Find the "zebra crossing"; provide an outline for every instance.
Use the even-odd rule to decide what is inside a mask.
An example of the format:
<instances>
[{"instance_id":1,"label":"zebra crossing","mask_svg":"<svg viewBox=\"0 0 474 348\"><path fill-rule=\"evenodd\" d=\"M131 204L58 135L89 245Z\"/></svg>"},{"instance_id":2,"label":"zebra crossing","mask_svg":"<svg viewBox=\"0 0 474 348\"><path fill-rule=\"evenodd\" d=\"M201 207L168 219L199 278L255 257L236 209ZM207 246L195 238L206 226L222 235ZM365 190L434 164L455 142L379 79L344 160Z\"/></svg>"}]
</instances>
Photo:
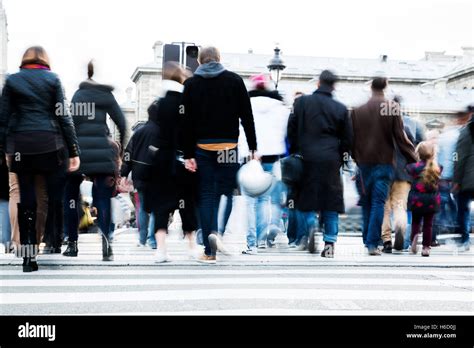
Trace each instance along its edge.
<instances>
[{"instance_id":1,"label":"zebra crossing","mask_svg":"<svg viewBox=\"0 0 474 348\"><path fill-rule=\"evenodd\" d=\"M428 268L424 269L402 268L392 269L368 267L295 268L281 267L192 267L132 267L120 268L108 266L98 269L94 267L70 267L52 268L29 274L22 274L15 269L0 269L0 308L3 315L85 314L89 315L112 314L138 315L153 314L176 315L214 315L294 314L309 315L417 314L470 315L473 310L473 269L450 269Z\"/></svg>"},{"instance_id":2,"label":"zebra crossing","mask_svg":"<svg viewBox=\"0 0 474 348\"><path fill-rule=\"evenodd\" d=\"M111 262L101 262L101 240L97 234L81 234L79 238L79 256L72 258L59 254L39 255L40 271L31 273L21 273L21 260L11 255L0 255L0 312L4 315L208 315L454 315L471 315L473 311L474 268L472 252L458 253L454 246L447 244L433 250L430 258L402 253L370 257L361 246L360 238L339 236L334 259L322 259L319 255L288 248L286 236L280 235L277 239L275 248L260 250L257 255L244 255L240 252L245 248L245 233L237 228L231 229L223 236L231 255L218 255L217 265L202 265L189 258L186 244L177 221L170 229L168 248L172 263L154 264L154 250L137 246L138 233L137 229L124 229L116 231L113 244L115 260Z\"/></svg>"}]
</instances>

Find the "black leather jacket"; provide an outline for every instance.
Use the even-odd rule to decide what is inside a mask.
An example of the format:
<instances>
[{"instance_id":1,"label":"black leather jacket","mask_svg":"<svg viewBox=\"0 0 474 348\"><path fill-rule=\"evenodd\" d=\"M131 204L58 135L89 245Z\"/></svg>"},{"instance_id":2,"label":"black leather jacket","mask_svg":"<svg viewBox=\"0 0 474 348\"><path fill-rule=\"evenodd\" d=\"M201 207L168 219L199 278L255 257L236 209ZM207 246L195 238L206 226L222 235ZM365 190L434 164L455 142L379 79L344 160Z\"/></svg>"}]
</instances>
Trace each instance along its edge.
<instances>
[{"instance_id":1,"label":"black leather jacket","mask_svg":"<svg viewBox=\"0 0 474 348\"><path fill-rule=\"evenodd\" d=\"M65 99L61 83L57 75L48 70L36 69L22 69L17 73L9 76L3 89L0 110L0 151L4 151L7 134L15 132L48 131L58 132L62 134L70 157L74 157L79 156L80 152L75 130L71 117L65 104Z\"/></svg>"}]
</instances>

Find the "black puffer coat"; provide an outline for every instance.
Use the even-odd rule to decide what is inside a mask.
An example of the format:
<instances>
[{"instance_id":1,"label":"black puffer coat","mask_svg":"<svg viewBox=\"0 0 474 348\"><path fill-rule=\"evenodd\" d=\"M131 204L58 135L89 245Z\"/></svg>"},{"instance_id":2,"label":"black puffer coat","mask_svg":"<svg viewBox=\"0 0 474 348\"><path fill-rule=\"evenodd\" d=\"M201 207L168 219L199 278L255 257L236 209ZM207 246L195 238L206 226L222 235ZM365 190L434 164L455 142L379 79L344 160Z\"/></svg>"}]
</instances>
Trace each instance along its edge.
<instances>
[{"instance_id":1,"label":"black puffer coat","mask_svg":"<svg viewBox=\"0 0 474 348\"><path fill-rule=\"evenodd\" d=\"M120 142L122 150L126 129L126 120L119 106L112 93L113 89L112 86L102 85L90 80L81 83L78 90L74 95L72 99L72 111L74 124L81 149L81 154L80 158L81 162L79 173L87 175L102 174L114 174L118 168L116 168L116 154L111 142L110 132L107 123L107 113L112 119L117 126L120 134Z\"/></svg>"}]
</instances>

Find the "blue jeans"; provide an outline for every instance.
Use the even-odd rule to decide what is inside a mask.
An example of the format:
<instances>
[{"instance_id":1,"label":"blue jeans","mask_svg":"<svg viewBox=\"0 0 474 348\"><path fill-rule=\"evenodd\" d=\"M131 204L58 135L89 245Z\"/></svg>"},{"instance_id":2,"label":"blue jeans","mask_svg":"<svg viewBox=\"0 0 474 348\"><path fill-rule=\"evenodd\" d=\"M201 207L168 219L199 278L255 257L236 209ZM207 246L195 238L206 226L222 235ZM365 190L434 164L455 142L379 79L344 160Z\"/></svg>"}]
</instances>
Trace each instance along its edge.
<instances>
[{"instance_id":1,"label":"blue jeans","mask_svg":"<svg viewBox=\"0 0 474 348\"><path fill-rule=\"evenodd\" d=\"M11 230L9 214L9 202L5 200L0 200L0 243L6 244L10 242L11 236Z\"/></svg>"},{"instance_id":2,"label":"blue jeans","mask_svg":"<svg viewBox=\"0 0 474 348\"><path fill-rule=\"evenodd\" d=\"M92 178L93 180L92 194L93 198L93 206L97 208L98 215L97 218L98 225L101 231L111 240L113 236L113 232L110 232L111 218L111 200L114 189L113 181L111 179L109 175L97 175ZM79 198L80 192L80 186L83 180L83 177L79 175L72 175L67 178L65 190L64 208L65 220L66 221L65 225L68 237L68 241L77 241L78 237L78 227L79 223L78 210L80 207L80 202Z\"/></svg>"},{"instance_id":3,"label":"blue jeans","mask_svg":"<svg viewBox=\"0 0 474 348\"><path fill-rule=\"evenodd\" d=\"M408 249L411 244L411 232L412 226L411 228L412 222L412 215L411 211L407 211L407 225L404 242L403 249Z\"/></svg>"},{"instance_id":4,"label":"blue jeans","mask_svg":"<svg viewBox=\"0 0 474 348\"><path fill-rule=\"evenodd\" d=\"M302 213L304 217L306 225L306 228L308 232L312 229L317 229L317 223L323 226L324 231L323 234L323 238L324 242L330 243L334 243L337 241L339 216L338 212L334 211L322 211L319 217L319 222L316 221L316 212L304 212Z\"/></svg>"},{"instance_id":5,"label":"blue jeans","mask_svg":"<svg viewBox=\"0 0 474 348\"><path fill-rule=\"evenodd\" d=\"M208 151L197 148L196 153L197 171L199 183L198 188L198 202L203 241L205 248L205 255L212 256L208 238L211 233L217 233L218 227L218 212L221 195L231 195L236 187L236 176L239 166L238 162L232 160L238 158L236 149L226 151L229 155L222 155L216 151Z\"/></svg>"},{"instance_id":6,"label":"blue jeans","mask_svg":"<svg viewBox=\"0 0 474 348\"><path fill-rule=\"evenodd\" d=\"M309 230L307 229L305 217L304 213L294 208L288 208L288 221L287 234L290 244L294 243L298 245L305 239L307 239L309 234Z\"/></svg>"},{"instance_id":7,"label":"blue jeans","mask_svg":"<svg viewBox=\"0 0 474 348\"><path fill-rule=\"evenodd\" d=\"M461 243L466 244L470 243L470 234L471 230L470 217L470 206L474 198L474 191L460 191L457 198L458 210L457 218L458 224L458 231L461 235Z\"/></svg>"},{"instance_id":8,"label":"blue jeans","mask_svg":"<svg viewBox=\"0 0 474 348\"><path fill-rule=\"evenodd\" d=\"M139 240L140 244L145 245L147 241L152 248L156 247L157 243L155 237L155 233L154 226L155 222L153 213L149 214L143 209L144 203L144 194L142 190L138 190L139 202L138 220L139 226Z\"/></svg>"},{"instance_id":9,"label":"blue jeans","mask_svg":"<svg viewBox=\"0 0 474 348\"><path fill-rule=\"evenodd\" d=\"M226 201L223 217L218 222L218 231L220 234L224 234L229 219L232 212L233 204L233 194L225 196L225 203Z\"/></svg>"},{"instance_id":10,"label":"blue jeans","mask_svg":"<svg viewBox=\"0 0 474 348\"><path fill-rule=\"evenodd\" d=\"M361 197L360 203L363 210L363 243L370 249L376 248L379 244L381 240L381 231L384 213L384 206L387 199L394 174L394 170L392 166L387 164L379 165L360 165Z\"/></svg>"},{"instance_id":11,"label":"blue jeans","mask_svg":"<svg viewBox=\"0 0 474 348\"><path fill-rule=\"evenodd\" d=\"M261 196L255 197L245 196L247 207L248 222L247 243L248 247L255 247L259 243L266 241L267 233L271 228L281 229L281 218L282 214L281 203L281 197L282 189L281 182L274 180L271 188ZM263 163L262 166L265 172L272 172L274 163Z\"/></svg>"}]
</instances>

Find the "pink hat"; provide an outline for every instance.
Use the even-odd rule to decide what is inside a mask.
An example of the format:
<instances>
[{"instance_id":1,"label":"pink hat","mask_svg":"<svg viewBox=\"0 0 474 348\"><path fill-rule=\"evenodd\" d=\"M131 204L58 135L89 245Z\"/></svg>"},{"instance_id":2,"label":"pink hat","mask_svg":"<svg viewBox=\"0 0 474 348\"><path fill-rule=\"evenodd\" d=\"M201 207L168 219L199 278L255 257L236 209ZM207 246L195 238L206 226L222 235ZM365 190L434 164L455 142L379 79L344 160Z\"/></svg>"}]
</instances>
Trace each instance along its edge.
<instances>
[{"instance_id":1,"label":"pink hat","mask_svg":"<svg viewBox=\"0 0 474 348\"><path fill-rule=\"evenodd\" d=\"M250 81L254 89L267 89L270 81L270 78L268 74L258 74L250 77Z\"/></svg>"}]
</instances>

